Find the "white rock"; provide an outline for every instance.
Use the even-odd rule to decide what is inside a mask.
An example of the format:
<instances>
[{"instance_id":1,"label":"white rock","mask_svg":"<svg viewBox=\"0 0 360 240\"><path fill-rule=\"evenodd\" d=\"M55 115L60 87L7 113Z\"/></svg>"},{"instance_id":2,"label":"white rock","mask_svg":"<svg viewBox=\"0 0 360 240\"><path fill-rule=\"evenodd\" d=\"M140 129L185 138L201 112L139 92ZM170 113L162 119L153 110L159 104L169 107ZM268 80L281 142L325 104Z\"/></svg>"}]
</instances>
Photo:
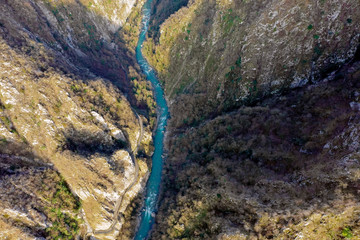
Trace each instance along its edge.
<instances>
[{"instance_id":1,"label":"white rock","mask_svg":"<svg viewBox=\"0 0 360 240\"><path fill-rule=\"evenodd\" d=\"M350 106L353 111L360 111L360 103L356 102L352 102L351 101Z\"/></svg>"},{"instance_id":2,"label":"white rock","mask_svg":"<svg viewBox=\"0 0 360 240\"><path fill-rule=\"evenodd\" d=\"M112 135L115 139L119 140L126 141L126 139L123 133L120 129L116 129L112 131Z\"/></svg>"},{"instance_id":3,"label":"white rock","mask_svg":"<svg viewBox=\"0 0 360 240\"><path fill-rule=\"evenodd\" d=\"M102 126L106 129L108 129L108 125L105 121L105 120L101 115L94 111L92 111L91 114L101 125L102 123Z\"/></svg>"}]
</instances>

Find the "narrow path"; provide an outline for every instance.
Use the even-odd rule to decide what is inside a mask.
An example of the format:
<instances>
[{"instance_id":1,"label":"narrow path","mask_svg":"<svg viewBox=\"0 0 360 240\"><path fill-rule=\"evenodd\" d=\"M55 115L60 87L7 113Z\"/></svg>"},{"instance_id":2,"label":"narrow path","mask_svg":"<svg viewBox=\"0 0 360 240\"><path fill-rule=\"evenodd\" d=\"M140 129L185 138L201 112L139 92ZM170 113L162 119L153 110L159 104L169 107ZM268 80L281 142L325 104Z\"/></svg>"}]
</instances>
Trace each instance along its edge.
<instances>
[{"instance_id":1,"label":"narrow path","mask_svg":"<svg viewBox=\"0 0 360 240\"><path fill-rule=\"evenodd\" d=\"M133 111L137 117L139 121L140 129L140 135L138 139L137 144L134 150L130 149L128 149L128 151L130 155L135 166L135 175L132 182L125 190L123 195L119 197L117 201L114 209L114 213L111 226L107 229L103 230L97 230L92 233L95 235L99 235L108 234L114 231L115 226L118 222L118 218L120 214L120 209L122 205L124 198L125 194L131 190L137 182L138 181L139 173L139 166L137 161L135 155L138 151L140 145L144 134L143 129L143 123L141 118L135 110L133 108Z\"/></svg>"}]
</instances>

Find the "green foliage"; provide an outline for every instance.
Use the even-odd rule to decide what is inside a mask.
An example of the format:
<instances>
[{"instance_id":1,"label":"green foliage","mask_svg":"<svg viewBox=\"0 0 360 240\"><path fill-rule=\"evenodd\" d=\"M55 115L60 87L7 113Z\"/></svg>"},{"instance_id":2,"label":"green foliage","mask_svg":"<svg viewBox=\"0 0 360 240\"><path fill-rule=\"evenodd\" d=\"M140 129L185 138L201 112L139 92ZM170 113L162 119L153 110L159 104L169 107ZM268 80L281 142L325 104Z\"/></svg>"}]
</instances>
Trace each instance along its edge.
<instances>
[{"instance_id":1,"label":"green foliage","mask_svg":"<svg viewBox=\"0 0 360 240\"><path fill-rule=\"evenodd\" d=\"M183 93L184 89L186 86L186 84L185 83L181 83L179 87L175 90L175 94L178 94L176 95Z\"/></svg>"},{"instance_id":2,"label":"green foliage","mask_svg":"<svg viewBox=\"0 0 360 240\"><path fill-rule=\"evenodd\" d=\"M81 204L80 200L75 198L75 197L71 192L65 180L57 175L53 175L54 180L57 181L56 185L54 186L54 190L48 197L49 205L45 209L47 216L52 223L52 225L46 229L48 236L52 239L73 239L77 235L79 230L80 220L74 214L78 212L81 208ZM45 191L47 189L42 189Z\"/></svg>"},{"instance_id":3,"label":"green foliage","mask_svg":"<svg viewBox=\"0 0 360 240\"><path fill-rule=\"evenodd\" d=\"M353 236L352 231L350 227L345 227L342 231L341 235L346 238L349 239L351 239Z\"/></svg>"},{"instance_id":4,"label":"green foliage","mask_svg":"<svg viewBox=\"0 0 360 240\"><path fill-rule=\"evenodd\" d=\"M186 227L184 231L184 232L181 233L181 238L187 238L191 237L195 235L195 233L201 238L199 239L204 239L205 234L208 230L208 226L207 222L208 212L206 209L201 209L196 215L194 218L190 219L189 223Z\"/></svg>"},{"instance_id":5,"label":"green foliage","mask_svg":"<svg viewBox=\"0 0 360 240\"><path fill-rule=\"evenodd\" d=\"M242 83L242 79L241 70L242 59L240 55L239 58L235 61L235 65L231 66L230 67L230 71L225 74L224 90L225 94L226 101L224 103L224 107L227 109L231 108L236 101L233 101L238 98L240 94L238 90Z\"/></svg>"},{"instance_id":6,"label":"green foliage","mask_svg":"<svg viewBox=\"0 0 360 240\"><path fill-rule=\"evenodd\" d=\"M187 5L188 1L189 0L164 0L160 1L154 1L154 5L152 9L153 11L152 15L153 19L150 23L150 30L149 34L156 39L159 37L159 31L161 23L162 23L172 14L182 7ZM189 24L189 29L191 26L191 24Z\"/></svg>"},{"instance_id":7,"label":"green foliage","mask_svg":"<svg viewBox=\"0 0 360 240\"><path fill-rule=\"evenodd\" d=\"M154 101L152 93L152 88L149 82L146 81L141 79L138 80L136 77L132 78L133 92L140 108L145 108L148 110L150 114L155 111L156 105L155 101Z\"/></svg>"},{"instance_id":8,"label":"green foliage","mask_svg":"<svg viewBox=\"0 0 360 240\"><path fill-rule=\"evenodd\" d=\"M54 107L54 109L55 113L59 114L61 110L62 104L62 103L63 102L57 101ZM74 91L73 88L72 90Z\"/></svg>"},{"instance_id":9,"label":"green foliage","mask_svg":"<svg viewBox=\"0 0 360 240\"><path fill-rule=\"evenodd\" d=\"M234 130L233 129L232 126L227 126L227 132L230 133Z\"/></svg>"},{"instance_id":10,"label":"green foliage","mask_svg":"<svg viewBox=\"0 0 360 240\"><path fill-rule=\"evenodd\" d=\"M65 208L72 208L72 210L78 211L81 207L81 203L79 199L75 199L74 195L71 192L68 185L67 184L63 178L60 178L60 181L57 183L56 190L55 194L53 196L53 200L56 201L56 199L59 199L60 207Z\"/></svg>"},{"instance_id":11,"label":"green foliage","mask_svg":"<svg viewBox=\"0 0 360 240\"><path fill-rule=\"evenodd\" d=\"M11 104L5 104L4 107L5 109L9 110L13 108L13 105Z\"/></svg>"},{"instance_id":12,"label":"green foliage","mask_svg":"<svg viewBox=\"0 0 360 240\"><path fill-rule=\"evenodd\" d=\"M241 55L236 62L236 66L241 67L242 60Z\"/></svg>"},{"instance_id":13,"label":"green foliage","mask_svg":"<svg viewBox=\"0 0 360 240\"><path fill-rule=\"evenodd\" d=\"M12 124L10 120L7 116L1 116L0 119L6 127L7 129L11 129Z\"/></svg>"},{"instance_id":14,"label":"green foliage","mask_svg":"<svg viewBox=\"0 0 360 240\"><path fill-rule=\"evenodd\" d=\"M79 230L79 219L73 217L69 214L67 213L63 213L61 209L59 208L51 208L50 211L49 217L52 222L52 226L48 227L46 231L48 235L51 239L74 239L77 234L78 234Z\"/></svg>"},{"instance_id":15,"label":"green foliage","mask_svg":"<svg viewBox=\"0 0 360 240\"><path fill-rule=\"evenodd\" d=\"M60 13L57 7L55 6L57 5L54 5L50 4L51 11L55 17L58 21L59 22L61 23L62 22L65 20L60 14Z\"/></svg>"},{"instance_id":16,"label":"green foliage","mask_svg":"<svg viewBox=\"0 0 360 240\"><path fill-rule=\"evenodd\" d=\"M313 28L313 25L311 24L309 25L308 25L307 29L310 30L314 29Z\"/></svg>"},{"instance_id":17,"label":"green foliage","mask_svg":"<svg viewBox=\"0 0 360 240\"><path fill-rule=\"evenodd\" d=\"M226 78L231 81L234 82L234 80L239 80L237 79L241 78L241 72L240 74L241 66L241 55L236 61L235 66L230 66L230 71L227 73L225 75Z\"/></svg>"},{"instance_id":18,"label":"green foliage","mask_svg":"<svg viewBox=\"0 0 360 240\"><path fill-rule=\"evenodd\" d=\"M318 44L314 47L314 53L313 60L317 60L323 53L324 49Z\"/></svg>"},{"instance_id":19,"label":"green foliage","mask_svg":"<svg viewBox=\"0 0 360 240\"><path fill-rule=\"evenodd\" d=\"M252 84L250 88L249 89L250 94L251 94L257 91L257 87L258 83L256 79L255 78L252 82Z\"/></svg>"},{"instance_id":20,"label":"green foliage","mask_svg":"<svg viewBox=\"0 0 360 240\"><path fill-rule=\"evenodd\" d=\"M191 28L192 24L190 22L187 26L187 30L186 28L184 25L183 29L185 30L186 29L186 33L189 35L191 32Z\"/></svg>"},{"instance_id":21,"label":"green foliage","mask_svg":"<svg viewBox=\"0 0 360 240\"><path fill-rule=\"evenodd\" d=\"M232 9L228 9L228 10L222 17L222 25L225 33L230 33L230 32L233 28L233 26L237 23L241 23L242 21L239 16L237 16L234 14Z\"/></svg>"},{"instance_id":22,"label":"green foliage","mask_svg":"<svg viewBox=\"0 0 360 240\"><path fill-rule=\"evenodd\" d=\"M80 86L75 84L73 85L71 85L71 90L76 93L76 92L80 92Z\"/></svg>"}]
</instances>

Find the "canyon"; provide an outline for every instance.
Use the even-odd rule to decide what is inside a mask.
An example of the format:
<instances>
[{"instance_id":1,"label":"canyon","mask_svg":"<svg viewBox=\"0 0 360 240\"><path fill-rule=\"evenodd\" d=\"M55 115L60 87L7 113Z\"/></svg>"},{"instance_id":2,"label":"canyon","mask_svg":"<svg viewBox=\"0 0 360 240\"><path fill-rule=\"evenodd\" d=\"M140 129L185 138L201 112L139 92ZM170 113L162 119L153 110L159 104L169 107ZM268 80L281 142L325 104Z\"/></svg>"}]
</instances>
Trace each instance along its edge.
<instances>
[{"instance_id":1,"label":"canyon","mask_svg":"<svg viewBox=\"0 0 360 240\"><path fill-rule=\"evenodd\" d=\"M7 239L231 239L359 239L360 235L360 157L360 17L358 0L319 0L299 1L277 0L148 0L0 0L0 238Z\"/></svg>"}]
</instances>

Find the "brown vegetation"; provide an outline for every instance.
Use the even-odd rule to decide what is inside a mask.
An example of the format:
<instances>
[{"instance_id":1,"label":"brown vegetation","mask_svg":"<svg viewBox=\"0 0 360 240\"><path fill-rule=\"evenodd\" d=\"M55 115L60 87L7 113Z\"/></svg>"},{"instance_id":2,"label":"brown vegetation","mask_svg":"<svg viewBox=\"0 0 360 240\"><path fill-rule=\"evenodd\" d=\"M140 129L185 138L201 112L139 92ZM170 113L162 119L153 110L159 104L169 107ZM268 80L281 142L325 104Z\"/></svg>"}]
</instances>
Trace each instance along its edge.
<instances>
[{"instance_id":1,"label":"brown vegetation","mask_svg":"<svg viewBox=\"0 0 360 240\"><path fill-rule=\"evenodd\" d=\"M13 159L17 156L31 159L15 166L15 159L2 172L6 173L16 166L16 176L27 176L35 184L42 179L44 162L54 165L51 175L46 175L46 182L53 180L55 185L47 184L49 188L43 189L37 185L30 188L36 196L40 195L50 201L45 205L28 197L21 199L21 194L11 192L11 199L17 199L28 209L19 209L6 200L7 193L2 191L0 204L7 204L8 209L25 217L11 221L3 220L6 213L0 212L2 228L12 226L7 233L1 229L4 233L0 238L10 237L22 231L25 240L36 234L50 238L71 239L78 235L107 223L112 215L113 206L119 196L126 187L133 173L133 166L127 150L136 147L140 127L133 108L137 108L143 120L146 136L151 135L155 117L155 107L150 86L138 72L138 67L134 63L134 52L132 48L138 35L139 13L142 2L134 1L133 11L122 19L123 28L108 15L113 13L119 7L108 1L103 5L86 5L89 1L42 1L6 1L0 5L0 153L6 154ZM140 161L142 167L138 184L142 185L146 176L151 137L142 142L142 149L146 149ZM28 228L27 218L32 211L39 210L45 216L34 222L46 223L39 226ZM74 198L69 189L82 200L81 214L70 206ZM136 196L139 186L124 201L124 208ZM37 165L30 170L24 169L27 162ZM52 201L53 194L62 199ZM0 164L5 164L2 158ZM130 4L130 0L123 3ZM79 222L78 217L84 220Z\"/></svg>"},{"instance_id":2,"label":"brown vegetation","mask_svg":"<svg viewBox=\"0 0 360 240\"><path fill-rule=\"evenodd\" d=\"M178 127L201 121L242 105L249 96L260 97L279 89L300 86L309 82L315 82L336 70L345 62L352 58L359 42L360 26L360 16L357 11L358 1L333 0L321 1L313 0L304 2L276 1L230 1L226 0L216 1L195 0L172 15L161 25L159 41L149 38L144 47L144 52L152 66L156 69L163 84L167 95L176 104L172 105L173 118L177 119L175 123Z\"/></svg>"},{"instance_id":3,"label":"brown vegetation","mask_svg":"<svg viewBox=\"0 0 360 240\"><path fill-rule=\"evenodd\" d=\"M155 230L152 239L294 239L301 236L305 239L344 239L353 235L356 240L360 233L359 217L360 209L358 194L359 188L359 143L356 133L359 129L359 112L350 103L359 101L360 62L343 69L333 81L277 94L259 101L250 106L242 106L234 111L203 122L199 126L178 129L171 124L171 136L168 145L169 150L166 171L165 188Z\"/></svg>"}]
</instances>

